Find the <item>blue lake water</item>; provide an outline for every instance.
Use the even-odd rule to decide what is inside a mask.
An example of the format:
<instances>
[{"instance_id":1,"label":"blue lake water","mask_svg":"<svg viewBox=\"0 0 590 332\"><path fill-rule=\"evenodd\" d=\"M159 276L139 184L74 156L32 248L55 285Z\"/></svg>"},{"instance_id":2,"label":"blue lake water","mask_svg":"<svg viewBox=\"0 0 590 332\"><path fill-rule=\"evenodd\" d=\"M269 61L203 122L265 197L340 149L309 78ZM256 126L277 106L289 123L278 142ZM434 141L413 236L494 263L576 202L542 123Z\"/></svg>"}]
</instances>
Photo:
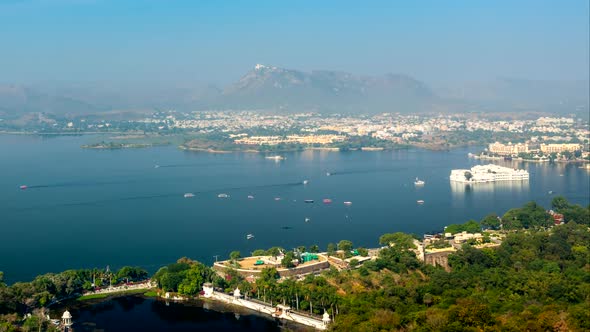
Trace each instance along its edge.
<instances>
[{"instance_id":1,"label":"blue lake water","mask_svg":"<svg viewBox=\"0 0 590 332\"><path fill-rule=\"evenodd\" d=\"M94 304L75 304L68 308L73 317L73 329L78 332L85 331L106 331L110 332L125 331L140 331L144 332L175 331L179 332L190 331L213 331L222 332L245 331L280 331L283 323L247 310L236 308L230 309L237 312L228 312L226 308L216 303L195 301L191 303L167 303L162 300L158 300L136 296L128 296L112 299ZM289 330L298 331L311 331L312 329L293 324L288 324ZM52 317L60 317L64 309L62 308L51 312Z\"/></svg>"},{"instance_id":2,"label":"blue lake water","mask_svg":"<svg viewBox=\"0 0 590 332\"><path fill-rule=\"evenodd\" d=\"M142 266L152 271L184 255L211 264L214 254L224 259L234 249L246 254L256 249L280 246L287 248L317 244L324 248L330 242L348 239L361 246L377 246L378 238L383 233L400 231L420 234L439 229L450 223L461 223L469 219L480 219L490 212L500 213L533 200L547 207L553 196L562 195L572 202L587 205L590 199L589 172L572 164L552 164L516 163L504 164L529 169L531 179L524 183L482 185L469 190L462 186L451 186L448 177L451 169L468 167L481 162L467 158L467 153L479 151L475 147L444 152L413 149L409 150L373 152L346 152L310 151L284 154L286 160L279 162L265 159L263 155L243 153L213 154L182 151L172 146L146 149L104 150L81 149L80 145L101 139L88 136L58 137L14 136L4 135L0 137L0 268L8 282L31 279L38 274L76 268L134 265ZM416 188L413 183L416 176L426 181L425 187ZM231 195L226 199L217 198L219 192ZM196 195L192 198L183 198L188 191ZM322 204L324 198L332 199L332 204ZM21 184L30 186L26 191L18 189ZM304 199L315 199L313 204L305 204ZM255 239L247 240L246 234L255 234ZM352 201L352 206L344 206L343 201ZM423 205L416 204L416 200L425 200Z\"/></svg>"}]
</instances>

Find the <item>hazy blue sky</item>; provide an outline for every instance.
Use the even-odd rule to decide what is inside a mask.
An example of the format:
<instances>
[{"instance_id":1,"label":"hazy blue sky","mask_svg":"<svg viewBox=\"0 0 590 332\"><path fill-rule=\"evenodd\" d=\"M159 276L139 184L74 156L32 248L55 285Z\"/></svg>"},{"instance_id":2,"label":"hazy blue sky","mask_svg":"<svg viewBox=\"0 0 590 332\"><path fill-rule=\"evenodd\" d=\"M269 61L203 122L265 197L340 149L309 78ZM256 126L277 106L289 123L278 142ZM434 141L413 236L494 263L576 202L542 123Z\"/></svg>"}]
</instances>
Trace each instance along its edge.
<instances>
[{"instance_id":1,"label":"hazy blue sky","mask_svg":"<svg viewBox=\"0 0 590 332\"><path fill-rule=\"evenodd\" d=\"M360 74L405 73L429 82L475 80L502 77L541 79L587 79L589 68L589 0L479 1L281 1L49 0L0 0L0 82L64 81L187 82L194 81L224 84L237 79L258 62L302 70L327 69L347 71Z\"/></svg>"}]
</instances>

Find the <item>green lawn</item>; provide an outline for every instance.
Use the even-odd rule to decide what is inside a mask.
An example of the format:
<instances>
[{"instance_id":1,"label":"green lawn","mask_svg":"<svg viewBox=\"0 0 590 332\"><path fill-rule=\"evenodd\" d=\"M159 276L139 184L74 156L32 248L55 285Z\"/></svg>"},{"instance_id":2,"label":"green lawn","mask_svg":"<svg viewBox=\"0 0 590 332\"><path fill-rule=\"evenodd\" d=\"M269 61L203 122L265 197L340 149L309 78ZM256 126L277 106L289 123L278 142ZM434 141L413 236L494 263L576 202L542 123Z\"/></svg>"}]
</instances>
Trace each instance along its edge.
<instances>
[{"instance_id":1,"label":"green lawn","mask_svg":"<svg viewBox=\"0 0 590 332\"><path fill-rule=\"evenodd\" d=\"M96 299L100 299L109 297L114 296L118 296L136 294L141 294L145 293L146 296L154 296L158 295L153 291L150 291L146 292L146 289L135 289L133 290L123 290L119 292L110 293L98 294L93 294L81 296L76 300L78 301L82 301ZM155 295L150 295L153 293Z\"/></svg>"}]
</instances>

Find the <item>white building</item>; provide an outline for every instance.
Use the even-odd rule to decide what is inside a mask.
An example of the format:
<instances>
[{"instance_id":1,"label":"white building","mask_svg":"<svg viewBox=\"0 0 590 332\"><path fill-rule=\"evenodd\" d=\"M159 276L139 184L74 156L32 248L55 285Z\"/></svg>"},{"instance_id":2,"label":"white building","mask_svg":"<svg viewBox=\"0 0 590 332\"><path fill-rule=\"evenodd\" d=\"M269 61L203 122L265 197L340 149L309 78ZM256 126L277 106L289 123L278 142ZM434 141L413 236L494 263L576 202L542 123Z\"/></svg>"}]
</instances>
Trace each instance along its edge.
<instances>
[{"instance_id":1,"label":"white building","mask_svg":"<svg viewBox=\"0 0 590 332\"><path fill-rule=\"evenodd\" d=\"M455 182L466 183L481 183L503 181L520 181L529 179L529 173L525 170L508 168L492 164L487 165L476 165L469 170L465 169L451 170L450 180Z\"/></svg>"},{"instance_id":2,"label":"white building","mask_svg":"<svg viewBox=\"0 0 590 332\"><path fill-rule=\"evenodd\" d=\"M494 153L500 155L516 155L520 153L529 153L529 148L526 143L521 143L513 144L509 142L508 144L503 144L498 142L494 142L496 143L489 144L488 148L489 152Z\"/></svg>"}]
</instances>

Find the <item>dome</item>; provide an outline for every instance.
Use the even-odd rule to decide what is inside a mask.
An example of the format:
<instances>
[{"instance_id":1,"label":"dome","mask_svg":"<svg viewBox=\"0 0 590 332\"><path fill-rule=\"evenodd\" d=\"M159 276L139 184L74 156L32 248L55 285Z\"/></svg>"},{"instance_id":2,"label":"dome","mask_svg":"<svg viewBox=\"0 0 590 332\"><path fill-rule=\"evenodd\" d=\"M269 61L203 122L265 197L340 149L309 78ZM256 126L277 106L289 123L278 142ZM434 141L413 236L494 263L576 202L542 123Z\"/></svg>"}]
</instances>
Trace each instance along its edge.
<instances>
[{"instance_id":1,"label":"dome","mask_svg":"<svg viewBox=\"0 0 590 332\"><path fill-rule=\"evenodd\" d=\"M72 316L68 310L67 310L63 313L62 318L63 319L71 319L72 317Z\"/></svg>"}]
</instances>

